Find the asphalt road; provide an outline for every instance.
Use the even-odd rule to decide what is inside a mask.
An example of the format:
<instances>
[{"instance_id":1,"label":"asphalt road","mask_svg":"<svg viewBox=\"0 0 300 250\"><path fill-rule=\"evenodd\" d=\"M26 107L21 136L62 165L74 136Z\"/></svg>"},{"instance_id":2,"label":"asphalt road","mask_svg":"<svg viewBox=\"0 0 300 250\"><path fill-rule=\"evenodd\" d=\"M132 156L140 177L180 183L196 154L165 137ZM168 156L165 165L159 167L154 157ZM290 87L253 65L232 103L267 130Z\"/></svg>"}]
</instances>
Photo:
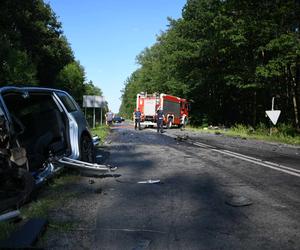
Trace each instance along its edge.
<instances>
[{"instance_id":1,"label":"asphalt road","mask_svg":"<svg viewBox=\"0 0 300 250\"><path fill-rule=\"evenodd\" d=\"M102 193L97 202L95 215L94 240L90 248L99 249L292 249L300 249L300 148L282 145L214 135L203 135L172 129L163 134L157 134L155 130L147 129L135 132L129 124L114 125L105 150L110 153L105 162L118 167L119 178L105 178L101 180ZM137 183L148 180L159 180L159 183Z\"/></svg>"}]
</instances>

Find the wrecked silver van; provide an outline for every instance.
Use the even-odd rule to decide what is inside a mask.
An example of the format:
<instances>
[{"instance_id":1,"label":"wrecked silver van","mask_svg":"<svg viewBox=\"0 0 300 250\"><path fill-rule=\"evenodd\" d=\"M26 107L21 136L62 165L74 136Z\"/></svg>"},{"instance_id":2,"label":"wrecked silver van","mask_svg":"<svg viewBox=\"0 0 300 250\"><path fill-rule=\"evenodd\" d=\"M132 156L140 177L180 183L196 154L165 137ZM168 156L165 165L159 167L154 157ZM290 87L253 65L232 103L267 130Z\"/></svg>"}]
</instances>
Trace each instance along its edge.
<instances>
[{"instance_id":1,"label":"wrecked silver van","mask_svg":"<svg viewBox=\"0 0 300 250\"><path fill-rule=\"evenodd\" d=\"M24 201L30 193L34 186L41 183L65 166L76 168L87 172L110 171L108 167L94 163L95 154L93 138L90 132L85 118L79 107L72 97L64 91L53 89L34 87L2 87L0 90L0 200L5 201L0 203L6 206L13 202L18 198L20 204Z\"/></svg>"}]
</instances>

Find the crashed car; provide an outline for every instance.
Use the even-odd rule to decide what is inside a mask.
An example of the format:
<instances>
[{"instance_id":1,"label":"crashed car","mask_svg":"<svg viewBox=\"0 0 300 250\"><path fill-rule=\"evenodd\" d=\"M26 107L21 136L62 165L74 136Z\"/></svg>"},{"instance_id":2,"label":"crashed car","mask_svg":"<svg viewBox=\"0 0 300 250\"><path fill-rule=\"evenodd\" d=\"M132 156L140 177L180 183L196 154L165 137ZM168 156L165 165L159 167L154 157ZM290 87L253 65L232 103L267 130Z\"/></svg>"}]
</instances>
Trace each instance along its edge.
<instances>
[{"instance_id":1,"label":"crashed car","mask_svg":"<svg viewBox=\"0 0 300 250\"><path fill-rule=\"evenodd\" d=\"M9 207L10 202L14 203L17 197L19 204L25 201L30 193L34 186L41 183L65 166L79 169L86 172L109 171L108 167L94 163L95 154L93 138L90 132L85 118L79 107L72 97L64 91L53 89L34 87L2 87L0 90L0 197L1 203Z\"/></svg>"}]
</instances>

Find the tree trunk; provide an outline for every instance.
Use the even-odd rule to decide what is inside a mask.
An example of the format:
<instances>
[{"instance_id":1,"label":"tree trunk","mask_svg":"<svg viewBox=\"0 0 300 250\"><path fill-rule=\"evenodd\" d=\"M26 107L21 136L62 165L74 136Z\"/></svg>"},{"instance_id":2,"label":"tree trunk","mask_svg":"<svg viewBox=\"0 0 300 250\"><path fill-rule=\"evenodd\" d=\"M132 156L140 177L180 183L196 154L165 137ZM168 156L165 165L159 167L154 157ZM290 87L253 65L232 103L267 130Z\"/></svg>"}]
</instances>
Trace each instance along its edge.
<instances>
[{"instance_id":1,"label":"tree trunk","mask_svg":"<svg viewBox=\"0 0 300 250\"><path fill-rule=\"evenodd\" d=\"M253 99L253 122L252 120L253 126L256 126L257 114L257 93L255 89Z\"/></svg>"},{"instance_id":2,"label":"tree trunk","mask_svg":"<svg viewBox=\"0 0 300 250\"><path fill-rule=\"evenodd\" d=\"M290 76L291 88L291 95L293 106L294 116L295 126L298 131L299 129L299 116L298 109L296 92L297 90L297 80L299 72L298 66L297 64L296 73L296 77L293 77L290 65L288 67L288 72Z\"/></svg>"},{"instance_id":3,"label":"tree trunk","mask_svg":"<svg viewBox=\"0 0 300 250\"><path fill-rule=\"evenodd\" d=\"M294 106L294 108L296 104L296 107L297 111L295 113L295 117L297 114L296 122L297 120L296 127L298 131L299 129L299 115L297 107L299 107L300 101L300 69L300 65L297 61L296 66L296 73L295 77L294 88L295 95L294 98L296 99L292 101L295 102ZM298 58L297 59L298 61Z\"/></svg>"}]
</instances>

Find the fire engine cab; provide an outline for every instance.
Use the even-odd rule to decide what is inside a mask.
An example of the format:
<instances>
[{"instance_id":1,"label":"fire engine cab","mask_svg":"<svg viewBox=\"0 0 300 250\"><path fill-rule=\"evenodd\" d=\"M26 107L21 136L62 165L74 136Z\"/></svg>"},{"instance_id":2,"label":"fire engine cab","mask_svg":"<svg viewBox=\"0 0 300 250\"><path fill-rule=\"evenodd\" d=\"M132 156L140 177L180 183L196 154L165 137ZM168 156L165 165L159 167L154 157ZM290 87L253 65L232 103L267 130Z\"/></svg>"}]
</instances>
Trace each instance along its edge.
<instances>
[{"instance_id":1,"label":"fire engine cab","mask_svg":"<svg viewBox=\"0 0 300 250\"><path fill-rule=\"evenodd\" d=\"M136 107L142 113L141 120L141 125L146 127L148 126L152 126L156 125L156 112L158 108L162 108L164 115L164 124L169 128L176 124L179 128L187 124L188 118L188 113L190 109L190 106L187 100L182 98L165 94L161 94L155 93L150 95L144 92L137 94Z\"/></svg>"}]
</instances>

